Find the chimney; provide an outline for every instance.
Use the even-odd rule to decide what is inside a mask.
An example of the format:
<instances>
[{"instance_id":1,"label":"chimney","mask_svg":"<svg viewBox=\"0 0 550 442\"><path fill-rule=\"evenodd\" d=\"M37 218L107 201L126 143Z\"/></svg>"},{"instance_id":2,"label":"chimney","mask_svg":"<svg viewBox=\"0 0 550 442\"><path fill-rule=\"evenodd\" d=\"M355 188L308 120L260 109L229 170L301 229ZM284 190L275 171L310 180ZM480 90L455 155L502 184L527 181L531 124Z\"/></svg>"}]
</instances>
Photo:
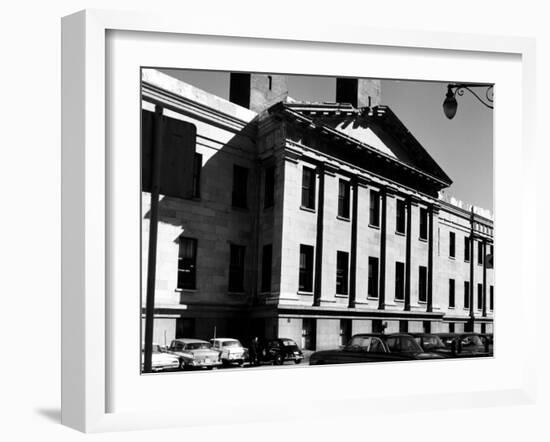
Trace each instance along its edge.
<instances>
[{"instance_id":1,"label":"chimney","mask_svg":"<svg viewBox=\"0 0 550 442\"><path fill-rule=\"evenodd\" d=\"M336 78L336 102L341 103L348 103L357 108L378 106L381 102L381 80L349 78Z\"/></svg>"},{"instance_id":2,"label":"chimney","mask_svg":"<svg viewBox=\"0 0 550 442\"><path fill-rule=\"evenodd\" d=\"M288 96L288 90L286 76L282 75L254 74L240 73L230 73L230 83L229 100L234 103L252 110L259 113L273 104L283 100Z\"/></svg>"}]
</instances>

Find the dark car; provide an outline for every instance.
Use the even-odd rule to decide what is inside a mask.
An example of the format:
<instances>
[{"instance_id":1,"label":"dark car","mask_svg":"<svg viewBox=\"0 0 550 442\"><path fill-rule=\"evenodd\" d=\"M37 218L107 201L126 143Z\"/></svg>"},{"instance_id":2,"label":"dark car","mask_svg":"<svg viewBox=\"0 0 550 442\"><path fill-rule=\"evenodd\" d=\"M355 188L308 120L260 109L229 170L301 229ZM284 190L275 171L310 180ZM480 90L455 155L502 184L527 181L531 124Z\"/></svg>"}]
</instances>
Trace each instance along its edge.
<instances>
[{"instance_id":1,"label":"dark car","mask_svg":"<svg viewBox=\"0 0 550 442\"><path fill-rule=\"evenodd\" d=\"M264 341L259 343L258 356L258 363L272 363L275 365L281 365L287 361L292 361L296 364L298 364L302 361L304 357L302 352L294 340L286 338L278 338Z\"/></svg>"},{"instance_id":2,"label":"dark car","mask_svg":"<svg viewBox=\"0 0 550 442\"><path fill-rule=\"evenodd\" d=\"M354 335L346 346L341 349L333 350L318 351L312 354L310 358L310 365L374 362L430 359L442 359L444 356L431 352L425 352L419 344L415 341L414 337L408 334L398 333L393 334L362 334Z\"/></svg>"},{"instance_id":3,"label":"dark car","mask_svg":"<svg viewBox=\"0 0 550 442\"><path fill-rule=\"evenodd\" d=\"M489 341L480 334L471 332L467 332L465 333L446 333L438 334L442 341L451 352L451 357L477 357L492 356L492 348L490 348Z\"/></svg>"},{"instance_id":4,"label":"dark car","mask_svg":"<svg viewBox=\"0 0 550 442\"><path fill-rule=\"evenodd\" d=\"M489 356L493 356L493 350L494 338L492 333L485 333L487 334L482 334L480 335L482 340L486 345L488 349Z\"/></svg>"},{"instance_id":5,"label":"dark car","mask_svg":"<svg viewBox=\"0 0 550 442\"><path fill-rule=\"evenodd\" d=\"M422 348L426 352L436 353L446 357L451 357L452 355L450 347L447 347L440 336L436 334L432 333L409 333Z\"/></svg>"}]
</instances>

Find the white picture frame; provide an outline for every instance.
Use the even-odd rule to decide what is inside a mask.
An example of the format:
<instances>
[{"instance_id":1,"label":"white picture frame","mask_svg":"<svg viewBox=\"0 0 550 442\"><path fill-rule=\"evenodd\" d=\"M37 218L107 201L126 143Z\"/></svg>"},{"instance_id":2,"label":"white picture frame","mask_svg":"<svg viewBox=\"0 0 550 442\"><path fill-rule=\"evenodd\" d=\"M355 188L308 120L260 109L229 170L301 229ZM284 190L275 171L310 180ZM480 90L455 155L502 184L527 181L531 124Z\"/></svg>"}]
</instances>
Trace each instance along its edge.
<instances>
[{"instance_id":1,"label":"white picture frame","mask_svg":"<svg viewBox=\"0 0 550 442\"><path fill-rule=\"evenodd\" d=\"M207 425L215 418L228 422L226 414L199 400L191 407L175 409L169 399L164 406L147 407L155 389L166 392L168 382L181 384L192 379L186 375L139 376L138 368L127 375L141 384L146 392L134 409L114 404L109 396L122 383L121 376L112 374L114 356L109 341L114 338L118 312L109 296L115 286L109 267L119 254L112 246L116 232L113 205L118 201L113 189L117 166L109 147L117 137L107 130L106 120L117 116L108 106L111 76L108 65L118 53L109 50L108 35L139 35L141 40L168 38L174 44L191 37L200 45L202 39L214 38L222 45L224 37L238 43L234 46L257 50L257 45L266 44L274 51L294 45L298 54L305 44L336 54L364 50L374 51L380 56L393 52L402 57L415 50L435 61L446 56L466 54L479 61L491 56L511 57L521 72L509 82L516 88L508 92L521 99L522 107L511 110L499 107L497 82L495 145L502 153L495 155L497 163L502 162L502 170L519 159L528 169L534 158L535 47L532 39L411 31L394 31L333 25L321 27L297 27L290 23L262 24L229 22L222 24L200 17L182 22L177 16L92 10L80 12L64 18L62 24L62 144L62 423L84 432L199 425ZM312 389L303 375L304 369L328 379L327 395L310 395L301 401L308 406L300 414L305 419L333 415L335 407L340 414L361 414L410 409L466 408L475 400L478 405L517 404L533 403L536 387L533 338L527 346L525 359L513 364L506 382L499 377L487 388L475 383L441 391L435 387L422 390L396 385L394 389L370 392L358 387L352 394L344 389L338 398L335 394L339 370L345 370L349 379L358 378L361 367L326 367L257 372L251 380L236 372L193 376L193 382L213 391L222 380L254 384L266 379ZM536 194L525 180L522 188L500 190L497 169L495 234L498 246L495 259L500 262L496 278L503 292L518 289L521 293L514 307L503 298L498 310L497 332L512 339L509 326L511 308L521 313L516 319L523 322L529 306L536 305L533 270L526 264L528 256L534 256L535 233L529 229L529 220L534 218ZM269 401L259 398L259 405L242 400L233 405L241 422L254 422L295 417L293 410L281 406L280 397ZM445 362L452 372L473 370L489 372L498 369L498 361L507 361L506 343L493 361ZM521 200L522 210L515 213L499 201L508 191ZM382 370L395 376L404 365L373 365L370 370L378 376ZM252 70L259 60L240 61L230 69ZM504 140L498 131L514 120L520 126L510 129L510 140ZM406 369L421 377L419 370L435 370L424 362ZM127 389L118 393L119 403L137 401L134 397L122 398L133 385L125 382ZM534 338L537 324L525 321L523 331ZM521 270L515 275L509 256L520 256ZM451 68L434 66L431 79L454 80L435 73ZM499 241L515 229L518 236L513 244ZM377 73L358 67L355 75L373 76ZM128 307L139 322L138 304ZM479 71L476 78L490 81L492 76ZM421 78L421 65L410 68L417 70L416 78ZM139 96L135 96L135 113L139 112ZM168 67L181 67L176 63ZM516 146L508 148L516 140Z\"/></svg>"}]
</instances>

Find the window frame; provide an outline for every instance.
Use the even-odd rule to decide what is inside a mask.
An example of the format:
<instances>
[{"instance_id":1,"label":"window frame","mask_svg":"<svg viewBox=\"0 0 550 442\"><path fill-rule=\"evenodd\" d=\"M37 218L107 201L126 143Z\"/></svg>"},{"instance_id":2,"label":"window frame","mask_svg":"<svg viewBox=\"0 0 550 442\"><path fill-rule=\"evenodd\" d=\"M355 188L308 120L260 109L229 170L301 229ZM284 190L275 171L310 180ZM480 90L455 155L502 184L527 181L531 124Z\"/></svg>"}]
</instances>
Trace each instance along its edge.
<instances>
[{"instance_id":1,"label":"window frame","mask_svg":"<svg viewBox=\"0 0 550 442\"><path fill-rule=\"evenodd\" d=\"M271 243L269 244L264 244L262 248L261 276L261 280L260 287L261 292L271 292L272 274L272 260L273 248ZM266 255L266 250L267 248L269 251ZM266 261L267 256L270 258Z\"/></svg>"},{"instance_id":2,"label":"window frame","mask_svg":"<svg viewBox=\"0 0 550 442\"><path fill-rule=\"evenodd\" d=\"M427 266L419 266L418 275L418 303L427 303Z\"/></svg>"},{"instance_id":3,"label":"window frame","mask_svg":"<svg viewBox=\"0 0 550 442\"><path fill-rule=\"evenodd\" d=\"M302 208L314 211L316 210L315 196L316 194L316 171L314 168L303 165L302 170L301 198L301 208ZM310 181L306 180L306 176L308 173L309 180ZM307 201L304 200L306 196Z\"/></svg>"},{"instance_id":4,"label":"window frame","mask_svg":"<svg viewBox=\"0 0 550 442\"><path fill-rule=\"evenodd\" d=\"M177 272L178 272L176 285L178 290L197 290L197 261L198 239L196 238L188 237L180 235L178 239L178 261ZM182 251L183 241L190 241L192 244L192 258L182 258L181 255ZM180 275L185 271L191 272L192 278L192 282L191 286L184 286L183 281L184 277ZM183 270L183 263L184 259L187 260L191 259L192 261L191 266L193 270Z\"/></svg>"},{"instance_id":5,"label":"window frame","mask_svg":"<svg viewBox=\"0 0 550 442\"><path fill-rule=\"evenodd\" d=\"M470 281L466 280L465 280L463 285L464 289L464 298L463 300L465 310L470 308Z\"/></svg>"},{"instance_id":6,"label":"window frame","mask_svg":"<svg viewBox=\"0 0 550 442\"><path fill-rule=\"evenodd\" d=\"M396 301L405 301L405 263L400 261L396 261L395 264L395 297L394 297ZM398 292L399 292L401 296L398 296ZM398 272L398 267L400 269Z\"/></svg>"},{"instance_id":7,"label":"window frame","mask_svg":"<svg viewBox=\"0 0 550 442\"><path fill-rule=\"evenodd\" d=\"M380 222L380 215L381 217L380 208L381 201L380 194L380 190L370 189L369 196L369 226L379 228L381 223Z\"/></svg>"},{"instance_id":8,"label":"window frame","mask_svg":"<svg viewBox=\"0 0 550 442\"><path fill-rule=\"evenodd\" d=\"M455 308L456 306L456 288L455 279L451 278L449 278L449 290L448 307L451 308Z\"/></svg>"},{"instance_id":9,"label":"window frame","mask_svg":"<svg viewBox=\"0 0 550 442\"><path fill-rule=\"evenodd\" d=\"M350 263L349 256L349 252L341 251L337 251L336 264L336 295L343 296L348 296L349 292L349 267ZM345 260L345 265L343 269L340 266L341 260Z\"/></svg>"},{"instance_id":10,"label":"window frame","mask_svg":"<svg viewBox=\"0 0 550 442\"><path fill-rule=\"evenodd\" d=\"M449 258L455 259L456 257L456 236L455 232L451 231L449 233Z\"/></svg>"},{"instance_id":11,"label":"window frame","mask_svg":"<svg viewBox=\"0 0 550 442\"><path fill-rule=\"evenodd\" d=\"M379 257L369 256L368 261L368 275L367 296L368 298L377 299L379 298ZM374 275L371 275L371 269L374 269ZM374 290L374 294L371 293L371 286ZM373 267L371 263L376 263Z\"/></svg>"},{"instance_id":12,"label":"window frame","mask_svg":"<svg viewBox=\"0 0 550 442\"><path fill-rule=\"evenodd\" d=\"M337 213L338 217L348 220L350 219L350 213L351 191L351 185L350 181L340 178L338 182L338 202Z\"/></svg>"},{"instance_id":13,"label":"window frame","mask_svg":"<svg viewBox=\"0 0 550 442\"><path fill-rule=\"evenodd\" d=\"M419 210L419 240L423 241L427 241L428 239L428 209L424 207L420 207Z\"/></svg>"},{"instance_id":14,"label":"window frame","mask_svg":"<svg viewBox=\"0 0 550 442\"><path fill-rule=\"evenodd\" d=\"M314 269L314 246L304 244L300 244L299 251L299 273L298 288L298 292L307 293L313 293ZM302 252L305 256L305 267L302 267ZM307 278L306 283L308 284L302 284L303 280Z\"/></svg>"},{"instance_id":15,"label":"window frame","mask_svg":"<svg viewBox=\"0 0 550 442\"><path fill-rule=\"evenodd\" d=\"M398 198L396 200L396 224L395 231L396 233L406 235L406 230L407 221L406 219L407 215L406 208L406 201Z\"/></svg>"},{"instance_id":16,"label":"window frame","mask_svg":"<svg viewBox=\"0 0 550 442\"><path fill-rule=\"evenodd\" d=\"M228 285L228 291L231 293L243 293L245 290L245 272L246 250L246 246L235 244L230 244L229 272ZM238 251L242 251L242 255L239 259L243 262L237 263L233 263L234 255L234 250L237 254Z\"/></svg>"}]
</instances>

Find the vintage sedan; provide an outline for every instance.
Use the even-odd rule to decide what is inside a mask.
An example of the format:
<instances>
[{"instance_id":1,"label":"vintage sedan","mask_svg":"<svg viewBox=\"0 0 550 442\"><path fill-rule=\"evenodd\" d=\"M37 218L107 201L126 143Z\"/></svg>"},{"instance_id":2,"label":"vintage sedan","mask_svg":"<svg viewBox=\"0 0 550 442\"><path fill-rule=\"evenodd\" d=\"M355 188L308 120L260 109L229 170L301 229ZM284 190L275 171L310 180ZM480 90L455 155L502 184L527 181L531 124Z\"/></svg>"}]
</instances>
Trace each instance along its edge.
<instances>
[{"instance_id":1,"label":"vintage sedan","mask_svg":"<svg viewBox=\"0 0 550 442\"><path fill-rule=\"evenodd\" d=\"M219 352L222 364L228 366L234 364L242 366L245 360L245 353L246 349L244 348L239 340L231 338L215 338L210 340L213 349Z\"/></svg>"},{"instance_id":2,"label":"vintage sedan","mask_svg":"<svg viewBox=\"0 0 550 442\"><path fill-rule=\"evenodd\" d=\"M310 365L336 364L351 363L376 362L412 360L443 359L444 356L431 352L424 351L411 335L399 333L393 334L362 334L354 335L346 346L340 349L320 351L314 352L310 358Z\"/></svg>"},{"instance_id":3,"label":"vintage sedan","mask_svg":"<svg viewBox=\"0 0 550 442\"><path fill-rule=\"evenodd\" d=\"M446 357L452 357L451 348L447 347L439 335L432 333L421 333L413 332L411 333L407 333L413 336L417 343L421 346L423 350L427 352L436 353Z\"/></svg>"},{"instance_id":4,"label":"vintage sedan","mask_svg":"<svg viewBox=\"0 0 550 442\"><path fill-rule=\"evenodd\" d=\"M300 364L304 357L302 352L294 340L287 338L278 338L276 339L271 339L264 342L260 343L259 353L258 357L260 362L270 362L276 365L281 365L290 360L296 364Z\"/></svg>"},{"instance_id":5,"label":"vintage sedan","mask_svg":"<svg viewBox=\"0 0 550 442\"><path fill-rule=\"evenodd\" d=\"M219 352L213 349L211 344L204 340L184 338L180 338L172 341L168 351L169 353L178 357L181 369L185 369L202 368L211 369L222 365Z\"/></svg>"},{"instance_id":6,"label":"vintage sedan","mask_svg":"<svg viewBox=\"0 0 550 442\"><path fill-rule=\"evenodd\" d=\"M152 371L163 371L177 369L179 368L180 364L179 360L176 356L169 354L163 350L161 346L157 344L153 344L152 349ZM142 347L142 369L143 371L144 357L144 350Z\"/></svg>"},{"instance_id":7,"label":"vintage sedan","mask_svg":"<svg viewBox=\"0 0 550 442\"><path fill-rule=\"evenodd\" d=\"M438 334L451 353L451 357L457 357L461 358L466 357L477 357L492 356L492 348L490 348L489 343L481 334L472 332L467 332L465 333L446 333Z\"/></svg>"}]
</instances>

